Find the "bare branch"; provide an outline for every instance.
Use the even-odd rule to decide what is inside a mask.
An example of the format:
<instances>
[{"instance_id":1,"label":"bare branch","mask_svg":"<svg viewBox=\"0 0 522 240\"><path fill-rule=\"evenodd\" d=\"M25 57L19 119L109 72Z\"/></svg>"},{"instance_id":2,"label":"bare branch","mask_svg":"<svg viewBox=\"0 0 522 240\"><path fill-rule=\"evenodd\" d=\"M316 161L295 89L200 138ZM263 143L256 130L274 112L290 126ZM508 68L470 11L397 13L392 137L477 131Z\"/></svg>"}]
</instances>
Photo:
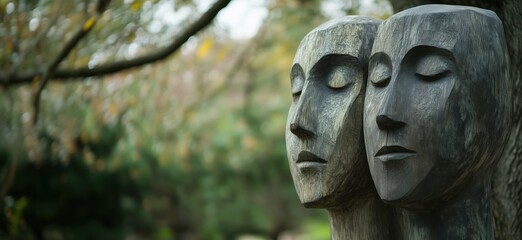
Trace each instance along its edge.
<instances>
[{"instance_id":1,"label":"bare branch","mask_svg":"<svg viewBox=\"0 0 522 240\"><path fill-rule=\"evenodd\" d=\"M33 101L34 111L33 119L33 123L36 124L38 117L40 101L41 94L47 83L49 79L53 74L59 65L70 53L76 46L93 28L96 23L99 16L105 9L98 8L96 14L85 21L80 27L72 38L68 41L64 47L60 52L54 59L44 72L42 73L39 86L35 93ZM106 8L110 0L99 0L98 6L102 5L101 6Z\"/></svg>"},{"instance_id":2,"label":"bare branch","mask_svg":"<svg viewBox=\"0 0 522 240\"><path fill-rule=\"evenodd\" d=\"M179 49L189 38L210 24L217 15L221 9L225 8L232 0L217 0L212 7L207 10L197 21L193 23L174 39L172 43L165 47L149 54L129 60L124 60L91 68L86 67L73 69L58 70L48 76L49 80L58 80L62 81L75 80L81 80L81 78L106 75L152 63L163 60ZM6 85L14 85L27 84L31 83L34 78L43 74L43 70L29 73L12 76L9 83ZM0 82L5 81L5 77L0 77Z\"/></svg>"}]
</instances>

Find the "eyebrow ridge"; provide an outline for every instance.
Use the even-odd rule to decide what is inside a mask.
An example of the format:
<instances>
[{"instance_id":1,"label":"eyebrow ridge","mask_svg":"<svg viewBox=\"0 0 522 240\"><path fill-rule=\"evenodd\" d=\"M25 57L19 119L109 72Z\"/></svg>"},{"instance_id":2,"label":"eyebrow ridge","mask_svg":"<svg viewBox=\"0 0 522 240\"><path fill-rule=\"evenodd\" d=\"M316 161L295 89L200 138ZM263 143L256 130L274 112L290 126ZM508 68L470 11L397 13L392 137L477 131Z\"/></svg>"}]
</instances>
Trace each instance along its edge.
<instances>
[{"instance_id":1,"label":"eyebrow ridge","mask_svg":"<svg viewBox=\"0 0 522 240\"><path fill-rule=\"evenodd\" d=\"M387 54L384 52L377 52L373 54L370 57L369 62L376 61L378 59L384 59L387 63L391 63L391 59L388 54Z\"/></svg>"},{"instance_id":2,"label":"eyebrow ridge","mask_svg":"<svg viewBox=\"0 0 522 240\"><path fill-rule=\"evenodd\" d=\"M456 64L456 60L454 56L453 52L447 49L435 46L427 45L418 45L409 49L402 59L401 60L401 66L407 57L408 59L410 55L414 55L416 54L423 53L423 55L432 54L437 54L441 56L446 58Z\"/></svg>"}]
</instances>

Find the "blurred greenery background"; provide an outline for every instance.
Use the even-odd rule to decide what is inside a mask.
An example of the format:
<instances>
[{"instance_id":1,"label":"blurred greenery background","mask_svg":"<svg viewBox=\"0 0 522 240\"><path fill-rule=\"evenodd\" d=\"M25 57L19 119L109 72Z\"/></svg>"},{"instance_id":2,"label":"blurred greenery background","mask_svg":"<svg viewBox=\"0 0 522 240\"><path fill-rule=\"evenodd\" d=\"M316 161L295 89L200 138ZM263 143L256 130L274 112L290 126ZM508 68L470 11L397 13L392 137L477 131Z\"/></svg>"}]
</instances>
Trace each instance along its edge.
<instances>
[{"instance_id":1,"label":"blurred greenery background","mask_svg":"<svg viewBox=\"0 0 522 240\"><path fill-rule=\"evenodd\" d=\"M383 19L391 14L391 8L385 0L327 0L233 0L206 29L191 37L180 49L163 61L101 77L75 78L49 82L41 95L38 124L33 124L31 120L34 116L33 97L39 81L18 85L3 84L0 91L0 197L2 212L0 219L0 239L329 239L328 221L324 211L304 209L297 198L288 168L284 136L287 111L291 100L289 85L289 69L299 42L307 32L329 19L347 14L361 14ZM61 64L59 68L93 67L123 59L131 59L167 45L179 31L195 20L212 4L212 0L113 0L92 30ZM0 72L29 71L45 67L89 16L96 3L87 0L0 0Z\"/></svg>"}]
</instances>

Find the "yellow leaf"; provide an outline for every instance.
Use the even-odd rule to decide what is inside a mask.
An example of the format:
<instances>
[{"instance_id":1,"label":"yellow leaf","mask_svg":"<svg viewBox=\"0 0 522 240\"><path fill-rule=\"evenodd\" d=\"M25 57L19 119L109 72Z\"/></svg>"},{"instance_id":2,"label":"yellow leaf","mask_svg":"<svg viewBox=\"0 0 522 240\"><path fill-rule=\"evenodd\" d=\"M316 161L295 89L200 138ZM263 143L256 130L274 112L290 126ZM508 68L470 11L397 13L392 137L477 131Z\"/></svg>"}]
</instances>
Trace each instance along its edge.
<instances>
[{"instance_id":1,"label":"yellow leaf","mask_svg":"<svg viewBox=\"0 0 522 240\"><path fill-rule=\"evenodd\" d=\"M201 43L201 44L197 50L197 54L196 55L198 59L201 59L207 56L211 49L213 45L212 39L208 38Z\"/></svg>"},{"instance_id":2,"label":"yellow leaf","mask_svg":"<svg viewBox=\"0 0 522 240\"><path fill-rule=\"evenodd\" d=\"M142 2L140 1L136 1L132 3L131 6L131 10L136 12L140 10L142 5Z\"/></svg>"},{"instance_id":3,"label":"yellow leaf","mask_svg":"<svg viewBox=\"0 0 522 240\"><path fill-rule=\"evenodd\" d=\"M83 26L83 31L88 31L92 28L96 21L96 17L92 17L88 19Z\"/></svg>"}]
</instances>

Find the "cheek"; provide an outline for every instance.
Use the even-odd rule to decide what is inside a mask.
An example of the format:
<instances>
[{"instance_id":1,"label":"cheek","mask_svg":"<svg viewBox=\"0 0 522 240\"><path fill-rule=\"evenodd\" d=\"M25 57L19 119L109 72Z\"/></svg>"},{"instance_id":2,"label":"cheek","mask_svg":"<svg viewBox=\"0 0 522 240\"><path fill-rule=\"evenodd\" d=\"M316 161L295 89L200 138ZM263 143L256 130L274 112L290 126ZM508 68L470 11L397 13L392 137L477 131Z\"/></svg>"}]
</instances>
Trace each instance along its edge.
<instances>
[{"instance_id":1,"label":"cheek","mask_svg":"<svg viewBox=\"0 0 522 240\"><path fill-rule=\"evenodd\" d=\"M363 127L369 131L375 131L371 129L377 129L376 118L382 108L383 110L386 94L386 90L382 88L377 89L374 86L368 85L364 100L364 106L363 117L364 125ZM374 137L373 135L368 137Z\"/></svg>"},{"instance_id":2,"label":"cheek","mask_svg":"<svg viewBox=\"0 0 522 240\"><path fill-rule=\"evenodd\" d=\"M342 131L346 131L350 127L348 123L350 122L350 118L358 117L359 118L361 117L359 111L359 116L351 116L350 111L353 107L354 99L354 94L351 92L341 92L339 93L334 93L324 97L322 103L319 107L318 116L317 116L319 123L318 125L320 129L319 135L326 137L332 143L337 141ZM358 107L362 107L362 105Z\"/></svg>"},{"instance_id":3,"label":"cheek","mask_svg":"<svg viewBox=\"0 0 522 240\"><path fill-rule=\"evenodd\" d=\"M290 131L288 125L285 131L285 136L286 146L287 150L291 150L294 145L295 147L295 137Z\"/></svg>"},{"instance_id":4,"label":"cheek","mask_svg":"<svg viewBox=\"0 0 522 240\"><path fill-rule=\"evenodd\" d=\"M333 153L333 158L339 159L339 164L344 166L338 168L346 168L351 169L354 161L364 159L365 154L364 147L364 141L362 127L363 99L361 96L355 97L351 95L344 98L342 110L337 115L336 124L335 124L336 133L333 139L335 142L335 147Z\"/></svg>"},{"instance_id":5,"label":"cheek","mask_svg":"<svg viewBox=\"0 0 522 240\"><path fill-rule=\"evenodd\" d=\"M450 90L441 88L425 101L433 101L430 109L423 112L424 117L421 123L425 129L420 132L424 132L422 141L427 143L427 150L434 159L445 159L438 164L450 164L444 168L450 172L455 170L455 164L459 165L459 162L463 160L464 148L466 140L466 118L465 113L463 116L463 110L462 106L466 104L462 102L461 96L455 93L452 84Z\"/></svg>"},{"instance_id":6,"label":"cheek","mask_svg":"<svg viewBox=\"0 0 522 240\"><path fill-rule=\"evenodd\" d=\"M437 133L439 138L444 139L444 155L452 162L464 161L462 155L465 154L466 145L468 145L469 133L467 130L472 123L466 113L465 105L459 95L451 95L445 107L444 119L442 119L444 127Z\"/></svg>"},{"instance_id":7,"label":"cheek","mask_svg":"<svg viewBox=\"0 0 522 240\"><path fill-rule=\"evenodd\" d=\"M376 151L377 146L383 142L378 139L384 139L385 132L378 129L376 118L380 109L382 109L384 100L385 91L379 91L372 86L368 86L366 94L364 101L363 122L364 137L366 144L366 148L368 155L368 159L370 159Z\"/></svg>"},{"instance_id":8,"label":"cheek","mask_svg":"<svg viewBox=\"0 0 522 240\"><path fill-rule=\"evenodd\" d=\"M411 116L415 116L411 123L420 125L418 126L429 134L435 134L446 128L452 126L447 126L448 122L451 118L452 111L447 108L451 107L452 99L451 94L453 90L455 79L453 78L447 78L449 79L444 79L439 82L419 82L413 85L409 101L412 111L406 114Z\"/></svg>"}]
</instances>

